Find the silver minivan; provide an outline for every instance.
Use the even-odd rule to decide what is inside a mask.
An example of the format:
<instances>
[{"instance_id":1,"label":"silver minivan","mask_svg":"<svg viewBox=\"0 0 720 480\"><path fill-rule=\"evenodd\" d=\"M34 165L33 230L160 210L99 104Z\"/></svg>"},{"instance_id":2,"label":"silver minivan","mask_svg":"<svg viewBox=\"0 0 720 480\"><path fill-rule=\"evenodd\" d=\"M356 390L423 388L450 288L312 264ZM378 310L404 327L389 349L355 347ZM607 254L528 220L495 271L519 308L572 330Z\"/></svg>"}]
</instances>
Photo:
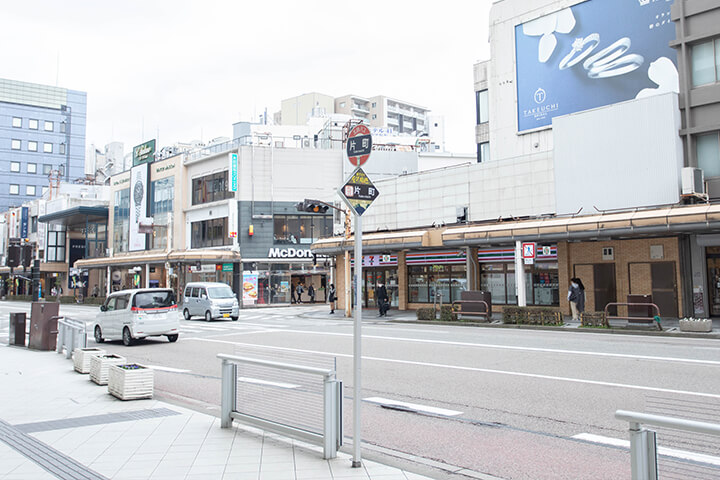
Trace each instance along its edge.
<instances>
[{"instance_id":1,"label":"silver minivan","mask_svg":"<svg viewBox=\"0 0 720 480\"><path fill-rule=\"evenodd\" d=\"M238 320L239 314L239 305L237 297L230 286L224 283L206 282L191 282L186 285L182 308L183 316L187 320L194 316L203 316L206 321L210 321L214 319L230 318L234 321Z\"/></svg>"}]
</instances>

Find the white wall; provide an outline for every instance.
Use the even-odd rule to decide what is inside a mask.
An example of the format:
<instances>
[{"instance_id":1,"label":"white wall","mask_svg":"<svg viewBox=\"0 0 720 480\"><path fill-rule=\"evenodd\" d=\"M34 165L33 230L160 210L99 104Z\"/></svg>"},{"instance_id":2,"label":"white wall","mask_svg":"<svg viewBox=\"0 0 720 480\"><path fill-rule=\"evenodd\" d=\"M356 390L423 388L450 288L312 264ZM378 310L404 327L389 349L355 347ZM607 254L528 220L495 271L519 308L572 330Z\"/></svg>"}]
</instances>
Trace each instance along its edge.
<instances>
[{"instance_id":1,"label":"white wall","mask_svg":"<svg viewBox=\"0 0 720 480\"><path fill-rule=\"evenodd\" d=\"M594 206L601 210L671 204L677 203L680 198L680 173L682 166L682 143L678 134L680 123L677 94L669 93L554 118L556 198L558 213L577 212L581 207L584 213L594 212Z\"/></svg>"}]
</instances>

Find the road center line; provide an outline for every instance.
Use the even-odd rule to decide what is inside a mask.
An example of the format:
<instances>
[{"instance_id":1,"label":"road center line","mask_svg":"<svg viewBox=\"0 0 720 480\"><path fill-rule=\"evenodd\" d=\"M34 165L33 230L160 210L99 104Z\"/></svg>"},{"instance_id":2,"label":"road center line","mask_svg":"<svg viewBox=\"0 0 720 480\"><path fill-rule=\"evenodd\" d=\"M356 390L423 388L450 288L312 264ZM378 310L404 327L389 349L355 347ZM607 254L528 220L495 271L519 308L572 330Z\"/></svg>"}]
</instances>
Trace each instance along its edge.
<instances>
[{"instance_id":1,"label":"road center line","mask_svg":"<svg viewBox=\"0 0 720 480\"><path fill-rule=\"evenodd\" d=\"M622 358L646 360L700 364L720 366L720 361L692 359L673 357L663 357L643 355L623 354L572 350L554 349L535 347L526 347L503 345L448 341L438 340L417 339L402 337L395 337L371 335L363 335L363 338L371 339L397 341L442 345L460 346L506 350L523 351L529 351L547 353L554 353L593 356L615 358ZM352 337L354 334L292 330L284 330L284 333L293 333L315 335Z\"/></svg>"},{"instance_id":2,"label":"road center line","mask_svg":"<svg viewBox=\"0 0 720 480\"><path fill-rule=\"evenodd\" d=\"M361 359L366 360L392 363L466 371L532 378L609 387L624 388L634 390L649 391L685 395L706 398L720 399L720 394L705 393L663 388L599 381L547 375L489 369L413 361L364 356ZM250 344L205 338L191 337L184 341L199 341L220 343L241 346L262 347L270 349L325 355L346 358L352 358L351 354L334 353L301 349Z\"/></svg>"}]
</instances>

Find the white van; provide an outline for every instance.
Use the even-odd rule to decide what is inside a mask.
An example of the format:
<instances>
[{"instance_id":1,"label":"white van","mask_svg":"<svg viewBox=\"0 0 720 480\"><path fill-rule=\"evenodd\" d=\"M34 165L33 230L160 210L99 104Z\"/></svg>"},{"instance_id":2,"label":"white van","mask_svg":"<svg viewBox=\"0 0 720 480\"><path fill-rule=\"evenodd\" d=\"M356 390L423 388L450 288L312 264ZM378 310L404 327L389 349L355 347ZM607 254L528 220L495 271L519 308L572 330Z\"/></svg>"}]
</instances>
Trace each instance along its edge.
<instances>
[{"instance_id":1,"label":"white van","mask_svg":"<svg viewBox=\"0 0 720 480\"><path fill-rule=\"evenodd\" d=\"M239 303L237 297L230 286L224 283L206 282L192 282L187 284L185 289L182 308L183 316L187 320L194 316L203 316L205 320L209 322L214 319L229 318L237 322L239 315Z\"/></svg>"},{"instance_id":2,"label":"white van","mask_svg":"<svg viewBox=\"0 0 720 480\"><path fill-rule=\"evenodd\" d=\"M115 292L108 296L104 304L100 306L100 312L96 318L94 326L94 338L97 343L101 343L107 340L122 340L125 346L131 346L136 339L140 339L150 336L167 336L169 342L177 341L179 334L179 319L175 295L172 289L162 288L148 288L142 289L126 290Z\"/></svg>"}]
</instances>

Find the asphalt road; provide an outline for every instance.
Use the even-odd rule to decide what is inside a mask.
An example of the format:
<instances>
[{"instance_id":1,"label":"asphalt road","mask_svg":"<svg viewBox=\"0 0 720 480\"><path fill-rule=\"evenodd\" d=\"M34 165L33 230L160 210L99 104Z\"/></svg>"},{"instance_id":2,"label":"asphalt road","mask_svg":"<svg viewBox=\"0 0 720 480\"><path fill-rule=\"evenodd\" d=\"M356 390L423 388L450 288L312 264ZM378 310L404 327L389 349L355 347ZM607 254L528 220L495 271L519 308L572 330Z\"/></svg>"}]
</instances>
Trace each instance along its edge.
<instances>
[{"instance_id":1,"label":"asphalt road","mask_svg":"<svg viewBox=\"0 0 720 480\"><path fill-rule=\"evenodd\" d=\"M720 353L717 340L589 333L406 324L391 323L370 317L363 324L363 437L368 453L405 466L414 462L416 471L438 478L578 479L629 479L630 459L625 443L628 438L627 425L613 418L618 408L715 422L720 410ZM172 345L164 338L148 339L128 348L118 342L106 343L104 348L138 362L156 366L156 395L165 399L217 414L220 401L220 364L217 353L248 354L263 352L291 361L300 357L321 359L325 363L336 357L338 376L344 383L344 434L352 438L352 320L329 315L325 306L242 310L239 322L223 321L181 320L180 340ZM717 441L659 431L658 444L678 450L661 456L662 478L717 478L720 474L720 452ZM9 311L29 311L29 305L0 301L0 343L6 342ZM63 304L61 314L91 322L98 308ZM707 457L685 456L685 451L704 453ZM412 405L394 405L390 402L404 402Z\"/></svg>"}]
</instances>

